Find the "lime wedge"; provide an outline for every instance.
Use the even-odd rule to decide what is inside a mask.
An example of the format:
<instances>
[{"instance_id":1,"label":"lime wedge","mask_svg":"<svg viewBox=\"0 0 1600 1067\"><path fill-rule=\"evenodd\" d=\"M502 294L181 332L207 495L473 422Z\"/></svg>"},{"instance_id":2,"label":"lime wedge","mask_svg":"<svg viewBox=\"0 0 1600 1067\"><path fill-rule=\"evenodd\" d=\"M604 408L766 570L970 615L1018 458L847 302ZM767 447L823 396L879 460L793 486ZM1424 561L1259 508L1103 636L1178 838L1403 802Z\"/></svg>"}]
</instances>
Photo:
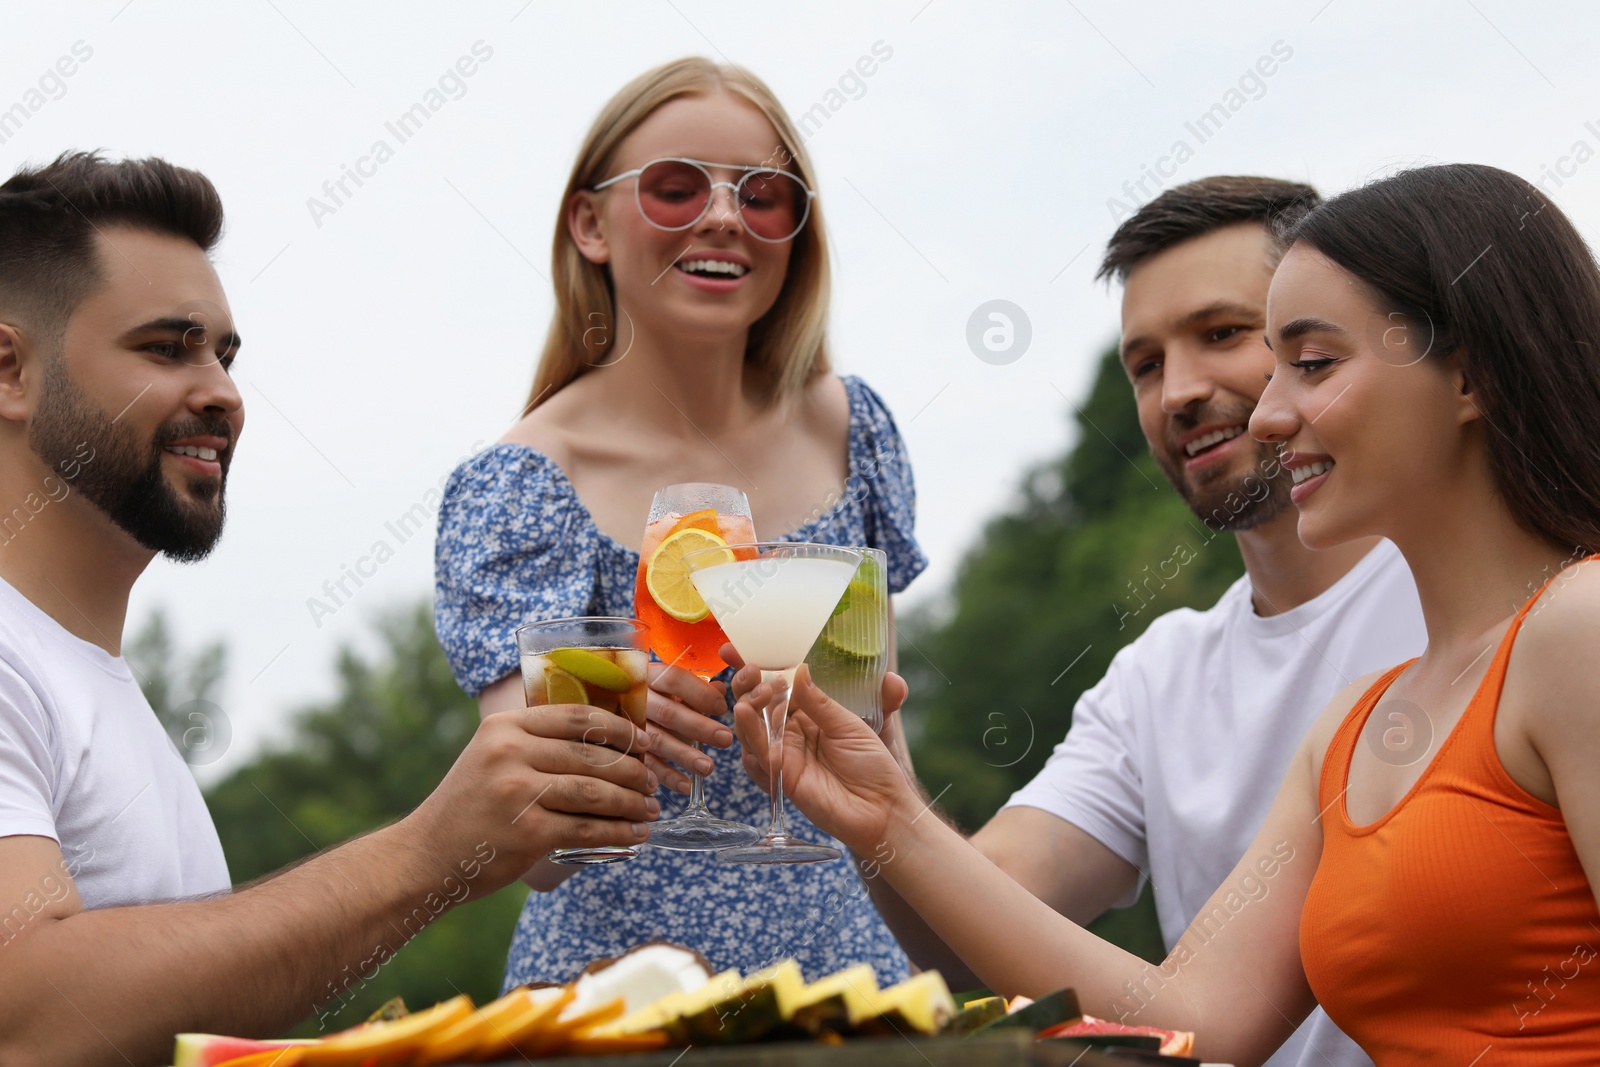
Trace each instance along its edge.
<instances>
[{"instance_id":1,"label":"lime wedge","mask_svg":"<svg viewBox=\"0 0 1600 1067\"><path fill-rule=\"evenodd\" d=\"M861 658L875 658L886 650L888 635L886 603L872 582L852 579L841 602L843 607L825 626L821 635L822 641L841 652Z\"/></svg>"},{"instance_id":2,"label":"lime wedge","mask_svg":"<svg viewBox=\"0 0 1600 1067\"><path fill-rule=\"evenodd\" d=\"M547 701L552 704L589 704L589 695L582 681L559 667L551 666L546 669L546 689Z\"/></svg>"},{"instance_id":3,"label":"lime wedge","mask_svg":"<svg viewBox=\"0 0 1600 1067\"><path fill-rule=\"evenodd\" d=\"M611 659L592 651L576 648L564 648L547 652L545 657L559 668L586 683L614 692L625 692L634 684L626 672Z\"/></svg>"}]
</instances>

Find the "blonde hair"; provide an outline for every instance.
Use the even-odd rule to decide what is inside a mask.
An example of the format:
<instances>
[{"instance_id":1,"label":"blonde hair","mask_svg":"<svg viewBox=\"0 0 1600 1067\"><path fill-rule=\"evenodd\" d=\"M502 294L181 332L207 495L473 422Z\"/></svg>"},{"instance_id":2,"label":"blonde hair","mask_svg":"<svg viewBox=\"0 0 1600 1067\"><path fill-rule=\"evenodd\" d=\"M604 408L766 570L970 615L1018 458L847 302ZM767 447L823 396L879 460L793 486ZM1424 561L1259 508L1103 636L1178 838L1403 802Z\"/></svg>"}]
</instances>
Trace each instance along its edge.
<instances>
[{"instance_id":1,"label":"blonde hair","mask_svg":"<svg viewBox=\"0 0 1600 1067\"><path fill-rule=\"evenodd\" d=\"M770 89L751 73L739 67L692 56L666 64L634 78L606 104L585 137L563 194L552 247L552 276L556 305L525 411L532 409L581 375L607 361L617 336L614 295L605 267L582 256L568 229L566 214L574 193L603 181L619 144L660 106L681 96L729 92L756 106L777 131L790 168L809 188L817 187L798 132ZM758 391L769 404L795 394L814 376L830 371L825 345L829 290L828 257L820 208L814 201L808 221L793 241L785 280L773 307L749 329L744 365L757 376Z\"/></svg>"}]
</instances>

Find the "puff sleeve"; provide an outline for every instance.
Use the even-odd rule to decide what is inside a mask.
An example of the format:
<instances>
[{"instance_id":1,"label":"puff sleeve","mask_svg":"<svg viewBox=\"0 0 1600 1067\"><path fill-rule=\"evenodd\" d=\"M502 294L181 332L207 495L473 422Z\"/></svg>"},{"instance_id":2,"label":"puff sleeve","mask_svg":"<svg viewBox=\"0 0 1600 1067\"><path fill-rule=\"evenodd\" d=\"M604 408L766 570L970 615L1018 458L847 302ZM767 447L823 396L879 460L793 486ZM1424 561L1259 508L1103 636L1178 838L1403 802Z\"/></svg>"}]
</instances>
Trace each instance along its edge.
<instances>
[{"instance_id":1,"label":"puff sleeve","mask_svg":"<svg viewBox=\"0 0 1600 1067\"><path fill-rule=\"evenodd\" d=\"M486 450L459 466L448 481L440 509L435 558L435 626L460 687L473 696L519 667L514 630L526 622L597 613L599 537L562 472L547 456L522 446L501 444Z\"/></svg>"},{"instance_id":2,"label":"puff sleeve","mask_svg":"<svg viewBox=\"0 0 1600 1067\"><path fill-rule=\"evenodd\" d=\"M851 470L849 491L860 495L867 545L884 550L888 559L888 586L891 593L901 593L929 564L914 535L916 497L910 461L902 438L886 404L878 394L858 378L847 378L853 427L857 428L851 450Z\"/></svg>"}]
</instances>

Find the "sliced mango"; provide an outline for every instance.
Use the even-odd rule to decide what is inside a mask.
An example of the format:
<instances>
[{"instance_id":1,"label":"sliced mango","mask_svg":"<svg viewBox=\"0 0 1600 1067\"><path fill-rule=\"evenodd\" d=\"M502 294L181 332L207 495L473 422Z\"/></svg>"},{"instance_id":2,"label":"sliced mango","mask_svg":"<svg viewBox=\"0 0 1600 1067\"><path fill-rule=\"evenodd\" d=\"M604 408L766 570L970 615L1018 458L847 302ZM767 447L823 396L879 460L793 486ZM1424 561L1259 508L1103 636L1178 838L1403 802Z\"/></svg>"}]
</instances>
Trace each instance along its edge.
<instances>
[{"instance_id":1,"label":"sliced mango","mask_svg":"<svg viewBox=\"0 0 1600 1067\"><path fill-rule=\"evenodd\" d=\"M473 1003L469 997L460 995L426 1010L391 1021L364 1024L326 1039L318 1044L304 1048L303 1067L382 1067L409 1062L429 1040L473 1013Z\"/></svg>"},{"instance_id":2,"label":"sliced mango","mask_svg":"<svg viewBox=\"0 0 1600 1067\"><path fill-rule=\"evenodd\" d=\"M520 1046L534 1042L543 1031L555 1024L560 1015L574 999L574 991L569 987L551 987L525 991L526 997L537 1006L537 1013L506 1029L498 1038L503 1047L497 1046L494 1055L479 1058L508 1058L515 1053Z\"/></svg>"},{"instance_id":3,"label":"sliced mango","mask_svg":"<svg viewBox=\"0 0 1600 1067\"><path fill-rule=\"evenodd\" d=\"M595 1055L624 1054L657 1050L665 1046L669 1040L665 1032L653 1031L644 1033L627 1035L597 1036L582 1035L573 1037L565 1050L569 1055Z\"/></svg>"},{"instance_id":4,"label":"sliced mango","mask_svg":"<svg viewBox=\"0 0 1600 1067\"><path fill-rule=\"evenodd\" d=\"M587 1034L590 1030L621 1017L625 1009L625 1002L621 997L606 1004L593 1009L581 1012L569 1018L559 1018L547 1024L529 1037L516 1042L515 1050L529 1059L537 1056L562 1054L576 1036Z\"/></svg>"},{"instance_id":5,"label":"sliced mango","mask_svg":"<svg viewBox=\"0 0 1600 1067\"><path fill-rule=\"evenodd\" d=\"M545 1010L545 1006L529 997L529 990L520 987L424 1040L414 1062L419 1065L446 1064L472 1058L484 1058L484 1052L502 1043L506 1034Z\"/></svg>"},{"instance_id":6,"label":"sliced mango","mask_svg":"<svg viewBox=\"0 0 1600 1067\"><path fill-rule=\"evenodd\" d=\"M293 1046L255 1052L219 1063L218 1067L301 1067L305 1062L306 1046Z\"/></svg>"}]
</instances>

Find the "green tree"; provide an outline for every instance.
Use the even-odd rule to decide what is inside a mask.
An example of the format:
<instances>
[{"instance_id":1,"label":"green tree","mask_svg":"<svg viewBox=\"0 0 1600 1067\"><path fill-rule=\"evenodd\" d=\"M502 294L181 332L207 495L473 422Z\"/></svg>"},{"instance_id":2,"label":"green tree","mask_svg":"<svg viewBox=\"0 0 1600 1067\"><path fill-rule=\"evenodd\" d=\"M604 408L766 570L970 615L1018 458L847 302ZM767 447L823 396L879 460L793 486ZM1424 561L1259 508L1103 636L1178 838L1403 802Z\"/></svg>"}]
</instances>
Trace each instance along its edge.
<instances>
[{"instance_id":1,"label":"green tree","mask_svg":"<svg viewBox=\"0 0 1600 1067\"><path fill-rule=\"evenodd\" d=\"M1078 697L1103 676L1115 652L1138 636L1154 617L1177 607L1208 607L1243 570L1234 538L1209 531L1188 510L1149 455L1126 376L1113 348L1102 356L1089 395L1074 411L1075 444L1064 456L1036 467L1022 479L1020 504L988 523L977 545L962 561L952 588L941 601L907 615L899 660L911 688L906 726L919 776L947 813L969 831L983 825L1014 791L1035 776L1067 729ZM1100 933L1151 959L1164 955L1147 892L1139 907L1103 919Z\"/></svg>"},{"instance_id":2,"label":"green tree","mask_svg":"<svg viewBox=\"0 0 1600 1067\"><path fill-rule=\"evenodd\" d=\"M338 654L336 696L298 712L290 737L212 787L205 795L237 884L254 879L406 815L435 788L475 730L479 720L475 702L458 688L434 634L430 603L423 603L379 621L380 652L370 660L347 647ZM448 913L421 932L369 981L338 987L336 1001L295 1031L299 1036L313 1036L359 1023L388 998L401 995L412 1008L425 1007L465 991L480 1004L497 995L512 932L527 889L518 884Z\"/></svg>"},{"instance_id":3,"label":"green tree","mask_svg":"<svg viewBox=\"0 0 1600 1067\"><path fill-rule=\"evenodd\" d=\"M124 648L124 654L161 724L182 755L191 764L211 763L222 755L231 739L231 728L213 700L226 670L226 648L221 642L210 643L191 655L179 652L163 609L157 609Z\"/></svg>"}]
</instances>

